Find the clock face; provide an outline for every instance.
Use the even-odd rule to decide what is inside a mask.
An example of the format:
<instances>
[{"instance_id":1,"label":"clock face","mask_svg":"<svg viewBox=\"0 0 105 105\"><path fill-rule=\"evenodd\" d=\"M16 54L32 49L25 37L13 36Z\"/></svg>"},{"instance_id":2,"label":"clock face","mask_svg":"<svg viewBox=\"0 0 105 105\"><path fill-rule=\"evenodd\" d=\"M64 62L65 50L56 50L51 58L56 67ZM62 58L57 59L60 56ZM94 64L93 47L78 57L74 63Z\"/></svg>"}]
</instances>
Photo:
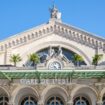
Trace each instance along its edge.
<instances>
[{"instance_id":1,"label":"clock face","mask_svg":"<svg viewBox=\"0 0 105 105\"><path fill-rule=\"evenodd\" d=\"M49 64L49 69L52 70L60 70L61 68L61 64L58 62L56 61Z\"/></svg>"}]
</instances>

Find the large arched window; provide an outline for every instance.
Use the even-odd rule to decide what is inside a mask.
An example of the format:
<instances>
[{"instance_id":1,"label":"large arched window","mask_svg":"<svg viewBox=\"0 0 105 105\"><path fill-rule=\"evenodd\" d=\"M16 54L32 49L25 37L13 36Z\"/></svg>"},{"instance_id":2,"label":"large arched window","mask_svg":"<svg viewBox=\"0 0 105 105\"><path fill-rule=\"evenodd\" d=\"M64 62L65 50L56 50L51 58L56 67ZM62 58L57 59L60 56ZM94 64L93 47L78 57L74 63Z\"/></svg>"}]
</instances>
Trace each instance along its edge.
<instances>
[{"instance_id":1,"label":"large arched window","mask_svg":"<svg viewBox=\"0 0 105 105\"><path fill-rule=\"evenodd\" d=\"M74 100L74 105L90 105L88 99L84 97L80 96L78 98L77 96Z\"/></svg>"},{"instance_id":2,"label":"large arched window","mask_svg":"<svg viewBox=\"0 0 105 105\"><path fill-rule=\"evenodd\" d=\"M8 97L4 96L0 96L0 105L8 105Z\"/></svg>"},{"instance_id":3,"label":"large arched window","mask_svg":"<svg viewBox=\"0 0 105 105\"><path fill-rule=\"evenodd\" d=\"M54 96L50 98L49 98L46 104L47 105L64 105L64 102L63 101L60 97Z\"/></svg>"},{"instance_id":4,"label":"large arched window","mask_svg":"<svg viewBox=\"0 0 105 105\"><path fill-rule=\"evenodd\" d=\"M52 47L50 46L48 47L37 52L36 52L38 55L40 59L40 63L45 63L51 55L52 58L52 56L56 56L57 57L58 56L65 60L65 61L70 62L71 62L75 65L77 65L77 63L78 62L74 61L73 57L74 59L74 56L76 53L72 51L62 47L63 48L57 47ZM27 67L34 66L33 62L30 62L28 59L25 65ZM85 65L87 64L83 61L78 63L80 64L78 65Z\"/></svg>"},{"instance_id":5,"label":"large arched window","mask_svg":"<svg viewBox=\"0 0 105 105\"><path fill-rule=\"evenodd\" d=\"M20 105L37 105L37 102L35 98L31 96L28 96L24 97L20 103Z\"/></svg>"}]
</instances>

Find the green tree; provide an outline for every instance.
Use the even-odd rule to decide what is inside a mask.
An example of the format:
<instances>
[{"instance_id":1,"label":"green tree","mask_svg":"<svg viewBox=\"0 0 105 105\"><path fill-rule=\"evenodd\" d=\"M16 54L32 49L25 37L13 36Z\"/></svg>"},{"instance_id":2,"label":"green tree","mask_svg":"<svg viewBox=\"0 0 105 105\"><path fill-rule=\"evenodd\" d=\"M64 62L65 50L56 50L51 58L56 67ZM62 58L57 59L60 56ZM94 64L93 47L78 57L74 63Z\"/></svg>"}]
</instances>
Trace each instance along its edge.
<instances>
[{"instance_id":1,"label":"green tree","mask_svg":"<svg viewBox=\"0 0 105 105\"><path fill-rule=\"evenodd\" d=\"M101 54L95 54L92 60L92 64L95 66L97 66L100 60L102 59L103 55Z\"/></svg>"},{"instance_id":2,"label":"green tree","mask_svg":"<svg viewBox=\"0 0 105 105\"><path fill-rule=\"evenodd\" d=\"M17 62L20 62L22 60L19 54L13 54L10 58L10 62L14 63L14 66L17 66Z\"/></svg>"},{"instance_id":3,"label":"green tree","mask_svg":"<svg viewBox=\"0 0 105 105\"><path fill-rule=\"evenodd\" d=\"M40 59L38 55L34 53L33 53L29 55L28 54L29 62L30 60L33 64L33 65L35 68L35 70L37 65L40 61Z\"/></svg>"},{"instance_id":4,"label":"green tree","mask_svg":"<svg viewBox=\"0 0 105 105\"><path fill-rule=\"evenodd\" d=\"M81 64L79 63L83 61L83 60L82 56L78 55L79 54L74 54L73 59L74 63L75 61L76 66L79 66Z\"/></svg>"}]
</instances>

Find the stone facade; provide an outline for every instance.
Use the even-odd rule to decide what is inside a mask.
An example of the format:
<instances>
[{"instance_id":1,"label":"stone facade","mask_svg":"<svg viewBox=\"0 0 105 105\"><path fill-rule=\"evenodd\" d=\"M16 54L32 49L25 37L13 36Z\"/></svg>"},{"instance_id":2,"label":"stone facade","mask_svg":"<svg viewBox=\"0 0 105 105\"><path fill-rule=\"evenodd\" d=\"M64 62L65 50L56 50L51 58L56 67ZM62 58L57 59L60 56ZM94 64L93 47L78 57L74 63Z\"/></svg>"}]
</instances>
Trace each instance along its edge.
<instances>
[{"instance_id":1,"label":"stone facade","mask_svg":"<svg viewBox=\"0 0 105 105\"><path fill-rule=\"evenodd\" d=\"M48 23L39 26L18 34L0 42L0 65L9 65L11 64L10 60L10 56L14 54L20 54L20 55L23 60L16 66L21 67L27 62L27 56L31 53L36 53L41 50L47 48L58 48L59 50L63 48L67 49L79 55L81 55L85 62L87 66L91 66L92 62L92 57L96 54L103 54L103 58L100 62L100 64L104 65L105 63L105 39L100 38L89 33L85 31L72 26L66 24L62 22L60 12L56 9L55 5L52 9L50 9L51 14L51 18ZM3 74L7 79L2 78L1 80L0 78L0 99L2 98L1 102L2 101L3 105L38 105L36 104L43 105L100 105L105 104L105 85L104 81L105 81L104 77L100 78L74 78L71 80L66 84L57 84L59 83L49 84L23 84L21 83L19 78L16 76L18 79L14 78L9 78L8 75L5 75L5 69ZM59 63L62 67L60 69L72 69L72 62L70 62L63 56L62 51L58 54L54 53L50 53L47 59L47 63L44 63L44 65L38 66L41 69L49 69L49 65L51 65L50 63L55 61L57 62L54 66L58 67L59 70ZM17 69L15 68L11 68L15 71ZM12 70L11 73L13 72ZM46 80L47 82L47 77Z\"/></svg>"},{"instance_id":2,"label":"stone facade","mask_svg":"<svg viewBox=\"0 0 105 105\"><path fill-rule=\"evenodd\" d=\"M97 80L91 80L92 81L91 84L86 84L91 81L89 80L85 80L87 79L83 80L79 80L78 84L76 81L78 80L73 80L72 83L64 85L62 84L49 84L41 85L43 84L31 85L26 85L18 83L17 84L15 80L14 79L15 83L11 82L13 83L8 83L8 81L7 80L7 84L1 87L0 88L0 93L4 94L8 96L10 105L21 105L19 104L21 100L21 99L25 97L26 96L30 96L30 95L37 99L38 104L45 105L46 105L46 103L49 98L50 97L57 96L61 97L64 102L64 105L74 105L74 100L75 98L80 96L85 97L89 100L89 105L102 105L104 95L105 91L105 83L104 85L101 81L99 84Z\"/></svg>"},{"instance_id":3,"label":"stone facade","mask_svg":"<svg viewBox=\"0 0 105 105\"><path fill-rule=\"evenodd\" d=\"M19 66L22 66L27 59L27 55L31 53L36 52L44 48L51 46L60 46L68 49L82 56L84 59L87 65L91 65L92 59L97 49L99 54L103 54L104 55L103 60L99 63L104 63L105 56L104 49L105 40L92 35L83 31L81 31L71 26L65 25L64 23L60 23L55 21L51 21L50 23L46 24L40 26L27 31L20 34L7 39L4 41L0 42L0 48L1 52L0 56L2 59L0 62L0 64L10 64L9 59L10 55L14 54L19 53L24 60L25 61L20 62ZM21 50L24 49L26 50Z\"/></svg>"}]
</instances>

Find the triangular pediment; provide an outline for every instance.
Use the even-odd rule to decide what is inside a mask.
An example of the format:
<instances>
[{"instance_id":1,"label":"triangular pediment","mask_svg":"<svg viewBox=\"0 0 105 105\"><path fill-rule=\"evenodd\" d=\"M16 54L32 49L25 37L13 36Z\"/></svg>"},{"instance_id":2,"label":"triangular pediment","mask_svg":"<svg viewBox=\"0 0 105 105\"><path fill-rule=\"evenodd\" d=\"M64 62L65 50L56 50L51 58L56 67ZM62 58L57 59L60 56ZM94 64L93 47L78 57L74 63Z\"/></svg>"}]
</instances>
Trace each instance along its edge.
<instances>
[{"instance_id":1,"label":"triangular pediment","mask_svg":"<svg viewBox=\"0 0 105 105\"><path fill-rule=\"evenodd\" d=\"M26 44L30 42L31 40L31 42L40 39L38 38L42 38L52 34L55 34L60 36L69 40L71 40L86 46L90 47L94 49L97 47L100 49L104 50L105 48L105 39L95 36L85 31L80 29L66 24L61 22L55 21L51 21L47 23L28 30L21 33L17 34L16 35L6 39L7 40L5 40L1 42L0 43L0 47L1 45L0 49L1 51L6 48L3 47L10 48L11 48Z\"/></svg>"},{"instance_id":2,"label":"triangular pediment","mask_svg":"<svg viewBox=\"0 0 105 105\"><path fill-rule=\"evenodd\" d=\"M96 47L100 49L103 49L104 51L105 47L105 39L97 36L88 32L73 26L66 24L65 23L55 22L55 33L60 35L68 39L79 43L86 46L90 47L94 49L96 49Z\"/></svg>"}]
</instances>

